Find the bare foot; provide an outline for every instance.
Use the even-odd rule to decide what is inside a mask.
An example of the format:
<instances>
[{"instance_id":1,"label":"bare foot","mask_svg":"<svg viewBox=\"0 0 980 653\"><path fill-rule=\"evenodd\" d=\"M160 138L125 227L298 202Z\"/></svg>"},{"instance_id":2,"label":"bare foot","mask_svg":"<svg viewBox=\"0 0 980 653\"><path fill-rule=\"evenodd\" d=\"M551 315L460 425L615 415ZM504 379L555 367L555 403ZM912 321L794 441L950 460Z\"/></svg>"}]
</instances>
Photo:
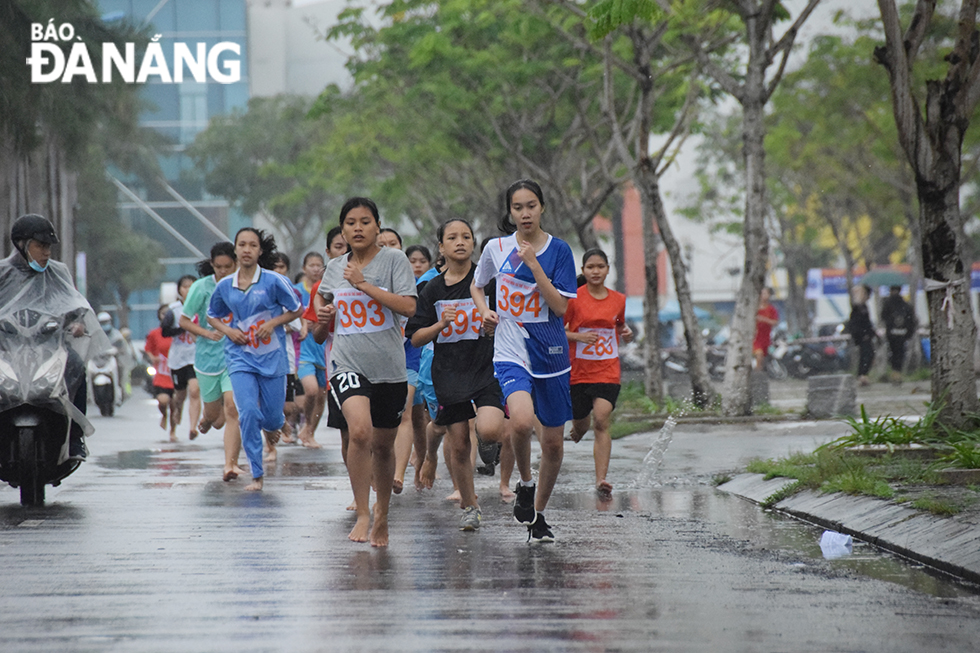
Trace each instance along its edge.
<instances>
[{"instance_id":1,"label":"bare foot","mask_svg":"<svg viewBox=\"0 0 980 653\"><path fill-rule=\"evenodd\" d=\"M460 493L458 489L456 489L449 495L446 497L446 501L461 502L461 497Z\"/></svg>"},{"instance_id":2,"label":"bare foot","mask_svg":"<svg viewBox=\"0 0 980 653\"><path fill-rule=\"evenodd\" d=\"M285 444L292 444L296 442L296 439L292 437L292 428L287 420L284 424L281 430L281 442Z\"/></svg>"},{"instance_id":3,"label":"bare foot","mask_svg":"<svg viewBox=\"0 0 980 653\"><path fill-rule=\"evenodd\" d=\"M246 491L261 491L263 488L263 476L258 478L254 478L252 482L243 489Z\"/></svg>"},{"instance_id":4,"label":"bare foot","mask_svg":"<svg viewBox=\"0 0 980 653\"><path fill-rule=\"evenodd\" d=\"M167 427L167 417L168 416L164 415L161 417L160 428L162 429L166 429Z\"/></svg>"},{"instance_id":5,"label":"bare foot","mask_svg":"<svg viewBox=\"0 0 980 653\"><path fill-rule=\"evenodd\" d=\"M389 542L388 522L387 515L381 515L376 503L373 510L374 516L374 524L371 533L370 543L372 547L387 547Z\"/></svg>"},{"instance_id":6,"label":"bare foot","mask_svg":"<svg viewBox=\"0 0 980 653\"><path fill-rule=\"evenodd\" d=\"M275 462L277 459L277 449L275 446L271 446L265 450L263 457L263 462Z\"/></svg>"},{"instance_id":7,"label":"bare foot","mask_svg":"<svg viewBox=\"0 0 980 653\"><path fill-rule=\"evenodd\" d=\"M508 503L512 501L516 498L516 495L507 485L501 484L499 488L500 493L501 501L505 503Z\"/></svg>"},{"instance_id":8,"label":"bare foot","mask_svg":"<svg viewBox=\"0 0 980 653\"><path fill-rule=\"evenodd\" d=\"M356 511L357 507L356 501L352 501L350 505L345 509L348 511Z\"/></svg>"},{"instance_id":9,"label":"bare foot","mask_svg":"<svg viewBox=\"0 0 980 653\"><path fill-rule=\"evenodd\" d=\"M370 516L359 516L352 530L347 537L352 541L357 542L367 542L370 525Z\"/></svg>"},{"instance_id":10,"label":"bare foot","mask_svg":"<svg viewBox=\"0 0 980 653\"><path fill-rule=\"evenodd\" d=\"M202 419L198 426L198 430L200 434L205 434L212 428L212 423L203 419Z\"/></svg>"},{"instance_id":11,"label":"bare foot","mask_svg":"<svg viewBox=\"0 0 980 653\"><path fill-rule=\"evenodd\" d=\"M313 449L321 449L322 445L316 441L313 437L305 440L301 439L300 444L305 447Z\"/></svg>"},{"instance_id":12,"label":"bare foot","mask_svg":"<svg viewBox=\"0 0 980 653\"><path fill-rule=\"evenodd\" d=\"M232 469L225 469L223 476L223 481L227 482L238 479L239 474Z\"/></svg>"},{"instance_id":13,"label":"bare foot","mask_svg":"<svg viewBox=\"0 0 980 653\"><path fill-rule=\"evenodd\" d=\"M419 465L418 457L414 447L410 456L409 464L414 468L418 469Z\"/></svg>"},{"instance_id":14,"label":"bare foot","mask_svg":"<svg viewBox=\"0 0 980 653\"><path fill-rule=\"evenodd\" d=\"M596 490L597 494L604 495L611 495L613 486L609 482L604 479L596 483Z\"/></svg>"},{"instance_id":15,"label":"bare foot","mask_svg":"<svg viewBox=\"0 0 980 653\"><path fill-rule=\"evenodd\" d=\"M267 431L263 430L263 433L267 442L272 446L278 443L281 437L281 430L278 429L274 431Z\"/></svg>"},{"instance_id":16,"label":"bare foot","mask_svg":"<svg viewBox=\"0 0 980 653\"><path fill-rule=\"evenodd\" d=\"M194 430L190 430L189 435L189 440L193 441L197 438L199 434L198 431Z\"/></svg>"},{"instance_id":17,"label":"bare foot","mask_svg":"<svg viewBox=\"0 0 980 653\"><path fill-rule=\"evenodd\" d=\"M169 438L170 442L178 442L178 438L175 432L171 431L169 435Z\"/></svg>"},{"instance_id":18,"label":"bare foot","mask_svg":"<svg viewBox=\"0 0 980 653\"><path fill-rule=\"evenodd\" d=\"M437 469L437 461L431 460L427 457L422 466L420 476L420 480L423 487L427 489L432 489L435 478Z\"/></svg>"},{"instance_id":19,"label":"bare foot","mask_svg":"<svg viewBox=\"0 0 980 653\"><path fill-rule=\"evenodd\" d=\"M236 462L232 468L232 471L238 475L241 476L245 474L244 470L241 469Z\"/></svg>"},{"instance_id":20,"label":"bare foot","mask_svg":"<svg viewBox=\"0 0 980 653\"><path fill-rule=\"evenodd\" d=\"M573 429L569 434L572 441L578 444L584 436L585 433L578 433Z\"/></svg>"},{"instance_id":21,"label":"bare foot","mask_svg":"<svg viewBox=\"0 0 980 653\"><path fill-rule=\"evenodd\" d=\"M421 477L421 470L419 467L415 467L414 480L414 486L418 492L426 488L425 487Z\"/></svg>"},{"instance_id":22,"label":"bare foot","mask_svg":"<svg viewBox=\"0 0 980 653\"><path fill-rule=\"evenodd\" d=\"M395 494L401 494L403 490L404 485L403 481L396 478L393 480L392 487L392 492Z\"/></svg>"}]
</instances>

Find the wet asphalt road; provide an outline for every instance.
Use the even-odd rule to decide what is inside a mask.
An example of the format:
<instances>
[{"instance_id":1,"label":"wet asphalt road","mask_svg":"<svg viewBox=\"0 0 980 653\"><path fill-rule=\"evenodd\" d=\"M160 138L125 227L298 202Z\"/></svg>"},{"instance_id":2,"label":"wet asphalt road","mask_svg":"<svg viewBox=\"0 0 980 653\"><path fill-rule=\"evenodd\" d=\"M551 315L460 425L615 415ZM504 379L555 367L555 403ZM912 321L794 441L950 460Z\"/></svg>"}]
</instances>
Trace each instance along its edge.
<instances>
[{"instance_id":1,"label":"wet asphalt road","mask_svg":"<svg viewBox=\"0 0 980 653\"><path fill-rule=\"evenodd\" d=\"M443 499L451 489L443 467L435 490L420 494L411 489L393 499L390 548L382 551L346 540L353 518L344 510L351 499L336 432L321 427L322 452L284 446L261 494L243 493L244 482L222 483L220 434L209 434L192 443L166 444L150 400L137 396L109 420L96 417L90 462L58 488L48 488L48 505L40 509L21 509L16 491L4 485L0 499L0 651L342 651L527 650L620 651L969 651L980 641L980 598L976 589L943 579L859 545L851 558L827 562L819 556L819 530L762 512L755 506L712 489L712 475L734 469L751 458L807 449L837 434L831 424L712 426L677 426L660 470L643 470L641 460L662 433L639 434L614 443L611 479L616 488L612 503L602 504L592 493L591 443L566 444L565 464L548 515L559 543L533 546L495 494L496 479L477 477L485 524L477 534L457 531L458 509Z\"/></svg>"}]
</instances>

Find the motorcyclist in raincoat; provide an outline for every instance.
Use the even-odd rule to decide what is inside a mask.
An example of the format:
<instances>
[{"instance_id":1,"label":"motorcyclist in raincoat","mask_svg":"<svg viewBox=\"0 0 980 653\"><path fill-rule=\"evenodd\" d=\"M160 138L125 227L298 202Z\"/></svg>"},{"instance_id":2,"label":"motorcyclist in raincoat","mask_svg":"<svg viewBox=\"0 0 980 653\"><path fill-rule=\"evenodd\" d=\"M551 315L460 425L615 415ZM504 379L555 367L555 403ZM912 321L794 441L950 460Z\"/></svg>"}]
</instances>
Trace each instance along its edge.
<instances>
[{"instance_id":1,"label":"motorcyclist in raincoat","mask_svg":"<svg viewBox=\"0 0 980 653\"><path fill-rule=\"evenodd\" d=\"M69 436L68 459L83 460L87 454L83 436L91 433L94 429L85 417L87 398L85 378L85 360L109 347L108 339L100 327L93 310L85 298L75 287L67 266L51 259L51 245L59 243L53 224L42 216L30 214L19 217L13 224L10 235L15 251L0 262L0 324L7 322L15 324L24 319L25 311L52 317L67 333L68 352L64 378L67 388L61 397L52 398L50 408L72 418ZM0 413L30 401L21 392L9 389L5 393L0 385ZM4 345L5 335L0 332L0 360L16 361L16 354Z\"/></svg>"}]
</instances>

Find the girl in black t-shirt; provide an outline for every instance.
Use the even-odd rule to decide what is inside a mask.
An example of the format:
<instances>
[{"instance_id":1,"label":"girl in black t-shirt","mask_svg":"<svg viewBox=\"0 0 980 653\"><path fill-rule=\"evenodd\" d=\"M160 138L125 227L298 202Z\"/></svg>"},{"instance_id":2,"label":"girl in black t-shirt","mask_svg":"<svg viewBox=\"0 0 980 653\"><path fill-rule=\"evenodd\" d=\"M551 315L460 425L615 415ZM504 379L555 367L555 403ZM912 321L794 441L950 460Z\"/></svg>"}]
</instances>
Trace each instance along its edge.
<instances>
[{"instance_id":1,"label":"girl in black t-shirt","mask_svg":"<svg viewBox=\"0 0 980 653\"><path fill-rule=\"evenodd\" d=\"M469 425L469 420L475 417L481 440L495 442L502 440L504 425L503 397L493 373L493 342L482 332L482 319L470 295L470 287L475 267L471 259L474 246L473 229L464 219L453 219L443 224L438 231L440 250L447 260L447 271L428 282L419 297L416 313L407 323L406 332L416 348L435 341L432 365L432 379L439 406L435 419L435 424L446 426L452 462L451 472L459 492L464 513L460 521L461 530L472 531L479 528L482 518L474 488Z\"/></svg>"}]
</instances>

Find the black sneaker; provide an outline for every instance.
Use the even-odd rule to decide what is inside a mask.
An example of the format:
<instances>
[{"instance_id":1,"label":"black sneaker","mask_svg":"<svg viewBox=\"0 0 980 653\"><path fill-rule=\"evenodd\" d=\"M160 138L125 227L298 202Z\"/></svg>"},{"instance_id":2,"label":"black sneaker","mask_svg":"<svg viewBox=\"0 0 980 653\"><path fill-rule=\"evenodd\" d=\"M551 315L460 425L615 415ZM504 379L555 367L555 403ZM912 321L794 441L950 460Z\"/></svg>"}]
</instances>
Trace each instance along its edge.
<instances>
[{"instance_id":1,"label":"black sneaker","mask_svg":"<svg viewBox=\"0 0 980 653\"><path fill-rule=\"evenodd\" d=\"M496 461L499 455L499 443L493 442L486 442L477 436L478 451L480 458L484 464L492 466L496 464Z\"/></svg>"},{"instance_id":2,"label":"black sneaker","mask_svg":"<svg viewBox=\"0 0 980 653\"><path fill-rule=\"evenodd\" d=\"M514 517L521 524L529 526L535 523L540 514L535 511L534 505L536 485L524 486L518 483L516 490L516 498L514 508Z\"/></svg>"},{"instance_id":3,"label":"black sneaker","mask_svg":"<svg viewBox=\"0 0 980 653\"><path fill-rule=\"evenodd\" d=\"M476 467L475 470L478 474L487 476L491 476L491 477L495 475L495 465L491 463L492 464L488 464Z\"/></svg>"},{"instance_id":4,"label":"black sneaker","mask_svg":"<svg viewBox=\"0 0 980 653\"><path fill-rule=\"evenodd\" d=\"M535 522L528 526L528 543L552 543L556 540L542 513L537 513Z\"/></svg>"}]
</instances>

